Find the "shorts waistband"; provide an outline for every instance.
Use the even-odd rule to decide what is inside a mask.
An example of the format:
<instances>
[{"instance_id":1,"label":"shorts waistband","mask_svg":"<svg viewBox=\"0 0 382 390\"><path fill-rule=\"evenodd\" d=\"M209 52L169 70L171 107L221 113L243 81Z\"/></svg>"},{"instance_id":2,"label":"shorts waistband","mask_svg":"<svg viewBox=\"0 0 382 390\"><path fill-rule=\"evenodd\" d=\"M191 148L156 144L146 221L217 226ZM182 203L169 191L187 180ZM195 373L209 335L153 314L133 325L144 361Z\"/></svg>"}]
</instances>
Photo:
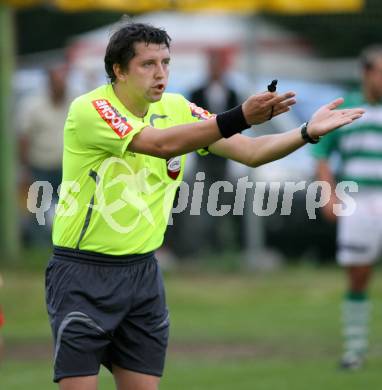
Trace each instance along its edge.
<instances>
[{"instance_id":1,"label":"shorts waistband","mask_svg":"<svg viewBox=\"0 0 382 390\"><path fill-rule=\"evenodd\" d=\"M114 266L117 265L124 265L140 263L150 259L154 258L154 251L143 254L114 255L110 255L101 253L70 248L57 246L53 246L53 258L59 260L70 261L93 264Z\"/></svg>"}]
</instances>

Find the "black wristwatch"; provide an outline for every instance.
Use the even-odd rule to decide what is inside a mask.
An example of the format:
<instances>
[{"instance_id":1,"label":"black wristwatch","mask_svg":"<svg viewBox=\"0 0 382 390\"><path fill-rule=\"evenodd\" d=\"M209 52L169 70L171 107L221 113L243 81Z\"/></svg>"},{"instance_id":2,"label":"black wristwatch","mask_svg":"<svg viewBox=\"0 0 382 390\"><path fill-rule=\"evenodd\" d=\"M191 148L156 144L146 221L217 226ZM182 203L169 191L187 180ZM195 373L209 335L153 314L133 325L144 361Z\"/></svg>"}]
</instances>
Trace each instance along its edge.
<instances>
[{"instance_id":1,"label":"black wristwatch","mask_svg":"<svg viewBox=\"0 0 382 390\"><path fill-rule=\"evenodd\" d=\"M308 123L310 122L306 122L301 125L301 134L302 138L305 142L313 144L317 144L319 142L320 138L315 138L317 139L310 137L310 136L307 131Z\"/></svg>"}]
</instances>

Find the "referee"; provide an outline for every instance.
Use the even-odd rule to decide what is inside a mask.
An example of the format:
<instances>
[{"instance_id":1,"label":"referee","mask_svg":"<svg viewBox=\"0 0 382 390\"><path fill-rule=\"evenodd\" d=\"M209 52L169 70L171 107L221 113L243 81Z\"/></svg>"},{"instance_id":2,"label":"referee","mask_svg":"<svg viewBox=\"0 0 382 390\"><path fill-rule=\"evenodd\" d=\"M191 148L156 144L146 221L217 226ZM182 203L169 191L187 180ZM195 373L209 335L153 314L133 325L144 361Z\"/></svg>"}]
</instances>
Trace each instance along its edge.
<instances>
[{"instance_id":1,"label":"referee","mask_svg":"<svg viewBox=\"0 0 382 390\"><path fill-rule=\"evenodd\" d=\"M261 93L250 97L240 106L216 116L188 102L182 95L165 93L168 80L170 59L170 38L165 31L146 24L128 23L114 33L110 39L105 56L105 67L110 82L74 100L70 108L64 130L63 181L53 229L54 252L46 271L46 301L55 343L54 356L54 379L62 390L96 390L98 373L102 363L111 370L118 390L156 390L163 371L169 328L169 320L162 279L154 253L161 245L176 189L182 180L186 153L200 149L254 167L285 156L308 142L317 142L320 136L361 116L362 109L335 110L343 99L338 99L318 110L307 125L282 134L264 136L255 139L238 134L243 130L267 120L288 111L295 102L293 93L278 95L274 92Z\"/></svg>"}]
</instances>

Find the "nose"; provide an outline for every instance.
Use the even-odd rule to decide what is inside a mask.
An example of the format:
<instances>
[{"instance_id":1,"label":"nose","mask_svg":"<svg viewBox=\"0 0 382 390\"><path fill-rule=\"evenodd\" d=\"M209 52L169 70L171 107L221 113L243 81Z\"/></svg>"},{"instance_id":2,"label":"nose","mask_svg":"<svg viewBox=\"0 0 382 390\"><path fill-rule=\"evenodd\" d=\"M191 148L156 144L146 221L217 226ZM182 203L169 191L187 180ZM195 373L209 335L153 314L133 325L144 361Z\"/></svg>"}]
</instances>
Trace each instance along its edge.
<instances>
[{"instance_id":1,"label":"nose","mask_svg":"<svg viewBox=\"0 0 382 390\"><path fill-rule=\"evenodd\" d=\"M157 67L157 70L155 76L158 79L162 79L166 77L166 71L163 65L161 64L160 63Z\"/></svg>"}]
</instances>

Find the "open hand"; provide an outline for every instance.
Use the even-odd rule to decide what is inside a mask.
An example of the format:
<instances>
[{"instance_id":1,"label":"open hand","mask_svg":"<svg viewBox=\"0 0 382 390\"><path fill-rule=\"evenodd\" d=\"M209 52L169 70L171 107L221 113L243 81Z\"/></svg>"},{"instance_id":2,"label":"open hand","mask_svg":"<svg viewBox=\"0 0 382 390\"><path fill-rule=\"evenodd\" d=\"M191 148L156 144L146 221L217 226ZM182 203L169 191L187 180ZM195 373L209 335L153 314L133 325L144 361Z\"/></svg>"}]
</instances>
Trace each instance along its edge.
<instances>
[{"instance_id":1,"label":"open hand","mask_svg":"<svg viewBox=\"0 0 382 390\"><path fill-rule=\"evenodd\" d=\"M295 94L294 92L289 92L279 95L269 92L264 92L259 94L250 96L242 105L243 113L247 123L253 125L260 124L270 119L272 112L272 117L282 114L290 110L290 107L297 102L294 98ZM273 106L273 112L271 111Z\"/></svg>"},{"instance_id":2,"label":"open hand","mask_svg":"<svg viewBox=\"0 0 382 390\"><path fill-rule=\"evenodd\" d=\"M349 124L358 119L361 118L364 113L364 110L360 108L344 109L336 109L344 102L344 98L337 98L337 99L328 104L321 107L315 112L309 122L308 126L307 131L310 137L316 139L339 127Z\"/></svg>"}]
</instances>

